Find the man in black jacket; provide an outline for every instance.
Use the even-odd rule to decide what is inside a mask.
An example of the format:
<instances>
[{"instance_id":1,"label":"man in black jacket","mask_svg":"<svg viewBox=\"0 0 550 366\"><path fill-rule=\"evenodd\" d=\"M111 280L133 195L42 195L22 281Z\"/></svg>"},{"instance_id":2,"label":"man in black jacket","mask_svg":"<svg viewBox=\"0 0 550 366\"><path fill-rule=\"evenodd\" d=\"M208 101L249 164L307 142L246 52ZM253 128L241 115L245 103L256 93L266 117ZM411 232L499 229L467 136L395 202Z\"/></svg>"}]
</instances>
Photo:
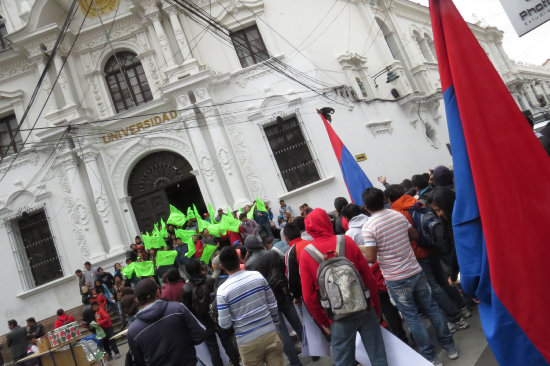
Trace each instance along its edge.
<instances>
[{"instance_id":1,"label":"man in black jacket","mask_svg":"<svg viewBox=\"0 0 550 366\"><path fill-rule=\"evenodd\" d=\"M183 288L183 304L187 306L193 314L206 328L206 333L205 342L207 345L210 353L213 366L223 366L217 341L216 333L218 335L223 346L233 365L239 365L239 353L233 343L232 334L220 329L217 323L212 317L210 308L213 298L214 288L216 280L203 274L201 270L201 262L197 259L191 259L185 263L185 268L190 278Z\"/></svg>"},{"instance_id":2,"label":"man in black jacket","mask_svg":"<svg viewBox=\"0 0 550 366\"><path fill-rule=\"evenodd\" d=\"M128 343L134 359L134 364L138 366L196 366L198 361L196 356L195 345L202 343L206 334L206 329L183 304L176 302L168 302L160 299L160 291L156 283L149 279L143 279L135 287L135 296L139 302L140 310L136 315L136 319L131 324L128 331Z\"/></svg>"},{"instance_id":3,"label":"man in black jacket","mask_svg":"<svg viewBox=\"0 0 550 366\"><path fill-rule=\"evenodd\" d=\"M285 273L286 269L283 259L275 252L270 250L266 250L262 242L255 236L249 236L244 240L244 245L247 251L247 259L245 265L246 270L256 271L260 272L267 281L272 290L277 301L279 314L283 314L290 324L302 340L302 325L292 302ZM301 365L295 348L285 323L281 319L279 325L283 343L284 351L292 366Z\"/></svg>"},{"instance_id":4,"label":"man in black jacket","mask_svg":"<svg viewBox=\"0 0 550 366\"><path fill-rule=\"evenodd\" d=\"M7 335L7 345L11 350L13 358L16 361L22 358L26 357L28 344L27 340L27 336L26 329L18 325L16 320L13 319L8 321L8 326L10 331Z\"/></svg>"},{"instance_id":5,"label":"man in black jacket","mask_svg":"<svg viewBox=\"0 0 550 366\"><path fill-rule=\"evenodd\" d=\"M29 340L33 339L38 339L44 336L45 334L45 330L43 325L39 323L36 322L35 318L32 317L27 319L27 336Z\"/></svg>"}]
</instances>

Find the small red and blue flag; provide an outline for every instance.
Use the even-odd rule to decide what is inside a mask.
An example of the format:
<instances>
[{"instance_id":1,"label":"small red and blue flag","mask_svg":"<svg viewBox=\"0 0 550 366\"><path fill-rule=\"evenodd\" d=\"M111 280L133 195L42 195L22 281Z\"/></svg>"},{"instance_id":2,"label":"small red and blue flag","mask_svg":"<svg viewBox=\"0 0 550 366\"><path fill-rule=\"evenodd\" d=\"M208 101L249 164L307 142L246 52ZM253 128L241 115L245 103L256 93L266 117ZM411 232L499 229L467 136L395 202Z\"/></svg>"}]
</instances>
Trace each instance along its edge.
<instances>
[{"instance_id":1,"label":"small red and blue flag","mask_svg":"<svg viewBox=\"0 0 550 366\"><path fill-rule=\"evenodd\" d=\"M550 159L539 142L498 73L451 0L429 0L434 39L442 85L455 172L456 200L453 213L453 227L463 289L480 301L479 310L485 334L500 365L548 365L550 361L550 319L547 312L550 301L546 268L550 262L549 238L547 227L550 217Z\"/></svg>"},{"instance_id":2,"label":"small red and blue flag","mask_svg":"<svg viewBox=\"0 0 550 366\"><path fill-rule=\"evenodd\" d=\"M322 113L319 113L323 121L343 175L344 180L352 202L361 206L362 206L362 194L366 188L372 187L372 184L353 156L349 151L335 132L331 125Z\"/></svg>"}]
</instances>

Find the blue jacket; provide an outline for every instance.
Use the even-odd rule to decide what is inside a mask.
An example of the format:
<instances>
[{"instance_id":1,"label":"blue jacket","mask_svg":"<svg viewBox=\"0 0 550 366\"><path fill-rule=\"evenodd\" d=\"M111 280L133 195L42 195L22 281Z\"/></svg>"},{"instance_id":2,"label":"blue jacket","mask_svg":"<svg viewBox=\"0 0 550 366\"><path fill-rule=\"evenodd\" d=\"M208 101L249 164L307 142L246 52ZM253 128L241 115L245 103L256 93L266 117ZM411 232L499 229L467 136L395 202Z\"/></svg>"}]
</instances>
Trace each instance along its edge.
<instances>
[{"instance_id":1,"label":"blue jacket","mask_svg":"<svg viewBox=\"0 0 550 366\"><path fill-rule=\"evenodd\" d=\"M128 331L128 341L135 365L144 366L196 366L197 359L194 346L202 343L206 333L205 327L201 324L183 304L175 302L169 302L162 300L158 300L140 310L137 314Z\"/></svg>"}]
</instances>

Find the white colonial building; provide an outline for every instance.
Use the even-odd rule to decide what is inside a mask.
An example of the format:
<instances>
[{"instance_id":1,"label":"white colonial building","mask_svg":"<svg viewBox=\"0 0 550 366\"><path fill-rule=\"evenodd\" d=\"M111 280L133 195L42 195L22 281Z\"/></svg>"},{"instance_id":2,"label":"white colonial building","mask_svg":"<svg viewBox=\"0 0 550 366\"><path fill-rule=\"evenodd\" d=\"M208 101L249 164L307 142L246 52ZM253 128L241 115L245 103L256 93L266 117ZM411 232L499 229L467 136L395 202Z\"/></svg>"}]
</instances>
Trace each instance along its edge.
<instances>
[{"instance_id":1,"label":"white colonial building","mask_svg":"<svg viewBox=\"0 0 550 366\"><path fill-rule=\"evenodd\" d=\"M0 261L1 325L13 317L22 323L29 315L41 319L54 315L59 306L68 309L81 304L74 272L85 260L106 268L124 259L124 252L139 231L150 230L152 223L168 213L168 202L184 210L191 204L236 208L260 196L276 208L281 198L296 208L303 203L331 210L334 197L347 195L339 167L317 109L334 107L333 126L352 154L367 156L359 163L373 183L380 174L393 183L441 164L451 165L443 102L427 7L405 0L246 0L194 1L200 12L181 0L187 10L169 0L94 0L80 0L71 14L72 0L2 0L0 7L3 24L0 31L0 151L6 156L0 167L0 240L4 249ZM494 28L470 25L523 111L544 112L550 99L550 69L512 62L502 49L502 32ZM48 63L67 18L71 21L52 61ZM43 70L45 76L27 116L25 112Z\"/></svg>"}]
</instances>

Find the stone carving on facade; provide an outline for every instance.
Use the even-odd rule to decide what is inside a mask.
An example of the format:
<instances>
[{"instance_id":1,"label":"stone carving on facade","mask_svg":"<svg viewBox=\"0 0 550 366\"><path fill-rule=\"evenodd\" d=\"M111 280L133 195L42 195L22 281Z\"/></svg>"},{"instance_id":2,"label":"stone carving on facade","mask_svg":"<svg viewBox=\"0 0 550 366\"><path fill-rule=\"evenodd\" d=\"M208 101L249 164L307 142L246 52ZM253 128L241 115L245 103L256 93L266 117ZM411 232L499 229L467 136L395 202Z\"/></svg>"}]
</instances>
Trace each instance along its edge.
<instances>
[{"instance_id":1,"label":"stone carving on facade","mask_svg":"<svg viewBox=\"0 0 550 366\"><path fill-rule=\"evenodd\" d=\"M245 88L248 82L259 77L269 69L270 68L266 65L259 65L261 66L256 66L252 68L253 69L239 74L234 78L234 79L237 85L242 88Z\"/></svg>"},{"instance_id":2,"label":"stone carving on facade","mask_svg":"<svg viewBox=\"0 0 550 366\"><path fill-rule=\"evenodd\" d=\"M71 185L63 166L61 166L55 171L55 175L59 178L59 185L64 195L63 199L64 205L67 209L67 213L70 218L73 233L82 258L89 259L91 254L85 236L84 231L86 230L85 226L89 223L89 213L84 203L76 201L71 195Z\"/></svg>"},{"instance_id":3,"label":"stone carving on facade","mask_svg":"<svg viewBox=\"0 0 550 366\"><path fill-rule=\"evenodd\" d=\"M374 136L382 135L385 134L392 134L393 130L392 123L392 121L384 121L382 122L373 122L367 123L367 127Z\"/></svg>"},{"instance_id":4,"label":"stone carving on facade","mask_svg":"<svg viewBox=\"0 0 550 366\"><path fill-rule=\"evenodd\" d=\"M217 151L217 155L218 159L222 166L224 170L226 170L229 175L232 175L233 171L233 160L228 150L224 147L218 147Z\"/></svg>"},{"instance_id":5,"label":"stone carving on facade","mask_svg":"<svg viewBox=\"0 0 550 366\"><path fill-rule=\"evenodd\" d=\"M110 207L109 201L105 198L103 194L100 194L95 200L95 204L97 211L106 223L108 222L108 218L111 212Z\"/></svg>"},{"instance_id":6,"label":"stone carving on facade","mask_svg":"<svg viewBox=\"0 0 550 366\"><path fill-rule=\"evenodd\" d=\"M256 169L251 159L250 152L244 136L241 131L237 126L232 116L229 115L224 117L224 125L227 132L228 132L233 149L236 155L248 189L251 197L264 197L263 190L260 178L256 175Z\"/></svg>"},{"instance_id":7,"label":"stone carving on facade","mask_svg":"<svg viewBox=\"0 0 550 366\"><path fill-rule=\"evenodd\" d=\"M112 41L129 37L139 30L143 29L144 25L143 21L137 17L129 17L126 19L117 19L112 26L112 30L109 34L109 39ZM104 47L107 42L105 31L102 27L96 30L79 36L79 40L75 45L73 52L80 52L90 50L99 47ZM109 27L111 27L111 23L109 23Z\"/></svg>"},{"instance_id":8,"label":"stone carving on facade","mask_svg":"<svg viewBox=\"0 0 550 366\"><path fill-rule=\"evenodd\" d=\"M32 149L24 149L19 155L17 159L12 165L10 169L15 169L16 167L20 167L28 165L36 166L40 159L39 155L36 150ZM10 165L8 162L16 156L14 156L6 158L3 165L0 169L0 174L4 174Z\"/></svg>"},{"instance_id":9,"label":"stone carving on facade","mask_svg":"<svg viewBox=\"0 0 550 366\"><path fill-rule=\"evenodd\" d=\"M121 197L125 196L126 188L126 182L122 183L122 178L134 165L138 161L147 153L164 150L168 151L172 151L185 157L192 166L196 166L193 159L191 159L192 155L190 145L188 141L183 139L165 136L149 138L144 137L140 138L138 142L132 142L124 144L119 144L122 146L116 148L117 159L110 166L110 175L117 194ZM116 153L106 153L109 155Z\"/></svg>"},{"instance_id":10,"label":"stone carving on facade","mask_svg":"<svg viewBox=\"0 0 550 366\"><path fill-rule=\"evenodd\" d=\"M203 151L199 155L199 160L201 171L202 171L204 176L208 178L209 181L213 182L214 180L215 169L212 160L208 155L207 153Z\"/></svg>"},{"instance_id":11,"label":"stone carving on facade","mask_svg":"<svg viewBox=\"0 0 550 366\"><path fill-rule=\"evenodd\" d=\"M30 59L24 58L26 59L18 59L11 62L5 63L0 63L0 82L22 74L27 72L34 71L36 66L37 60L35 59Z\"/></svg>"}]
</instances>

